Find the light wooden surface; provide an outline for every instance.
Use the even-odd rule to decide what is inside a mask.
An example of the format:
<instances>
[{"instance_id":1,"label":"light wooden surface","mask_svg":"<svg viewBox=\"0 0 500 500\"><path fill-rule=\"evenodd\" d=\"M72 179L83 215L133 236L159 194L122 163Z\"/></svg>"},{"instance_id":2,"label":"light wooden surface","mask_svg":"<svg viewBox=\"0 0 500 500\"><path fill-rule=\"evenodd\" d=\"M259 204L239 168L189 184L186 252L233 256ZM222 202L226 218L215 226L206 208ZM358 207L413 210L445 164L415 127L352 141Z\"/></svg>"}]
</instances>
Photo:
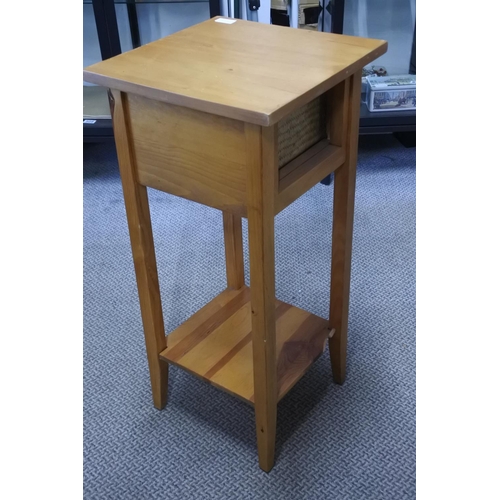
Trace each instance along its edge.
<instances>
[{"instance_id":1,"label":"light wooden surface","mask_svg":"<svg viewBox=\"0 0 500 500\"><path fill-rule=\"evenodd\" d=\"M239 289L245 285L244 270L243 242L242 237L242 222L241 218L231 213L223 212L223 224L226 268L227 284L228 288Z\"/></svg>"},{"instance_id":2,"label":"light wooden surface","mask_svg":"<svg viewBox=\"0 0 500 500\"><path fill-rule=\"evenodd\" d=\"M223 24L211 19L162 39L83 69L85 81L144 96L153 99L265 126L275 123L289 113L323 93L387 51L387 41L317 32L239 20L231 24Z\"/></svg>"},{"instance_id":3,"label":"light wooden surface","mask_svg":"<svg viewBox=\"0 0 500 500\"><path fill-rule=\"evenodd\" d=\"M349 96L346 121L347 133L339 136L345 141L346 157L345 163L335 171L334 184L334 212L332 244L331 289L329 323L330 327L335 330L335 335L329 340L329 348L334 382L341 384L345 381L346 371L347 339L352 247L356 169L357 160L361 83L361 74L357 73L348 80L349 89L345 91L345 95Z\"/></svg>"},{"instance_id":4,"label":"light wooden surface","mask_svg":"<svg viewBox=\"0 0 500 500\"><path fill-rule=\"evenodd\" d=\"M349 91L350 79L347 79L331 89L328 93L328 112L329 116L328 123L328 136L330 144L340 147L346 147L347 143L349 112Z\"/></svg>"},{"instance_id":5,"label":"light wooden surface","mask_svg":"<svg viewBox=\"0 0 500 500\"><path fill-rule=\"evenodd\" d=\"M147 192L146 188L138 183L133 151L131 150L130 125L127 120L127 96L115 90L112 94L112 112L116 146L122 183L137 284L147 353L154 404L156 408L161 409L165 406L167 399L168 377L168 365L160 361L159 354L166 346L165 333L152 230Z\"/></svg>"},{"instance_id":6,"label":"light wooden surface","mask_svg":"<svg viewBox=\"0 0 500 500\"><path fill-rule=\"evenodd\" d=\"M279 165L278 148L279 139L278 136L278 124L267 127L261 127L262 143L262 161L267 168L274 172L273 181L274 191L273 195L275 199L278 195L279 179L279 174L278 163Z\"/></svg>"},{"instance_id":7,"label":"light wooden surface","mask_svg":"<svg viewBox=\"0 0 500 500\"><path fill-rule=\"evenodd\" d=\"M329 144L328 140L325 139L318 142L311 147L309 147L306 151L299 155L291 161L280 168L279 169L279 177L278 175L280 181L296 170L300 170L300 167L306 162L325 149Z\"/></svg>"},{"instance_id":8,"label":"light wooden surface","mask_svg":"<svg viewBox=\"0 0 500 500\"><path fill-rule=\"evenodd\" d=\"M166 404L169 361L254 405L259 464L267 472L274 466L277 404L322 352L328 339L334 381L341 383L345 380L355 180L359 117L361 68L388 50L384 41L306 31L237 20L232 24L222 24L213 19L85 69L86 80L114 89L114 128L141 307L154 403L158 409ZM182 325L165 337L146 185L222 210L228 287ZM274 215L331 172L335 172L330 311L328 321L275 299ZM325 92L328 99L327 138L279 169L278 150L278 121ZM250 265L250 288L245 287L241 217L247 215Z\"/></svg>"},{"instance_id":9,"label":"light wooden surface","mask_svg":"<svg viewBox=\"0 0 500 500\"><path fill-rule=\"evenodd\" d=\"M329 145L325 139L311 148L280 170L287 170L286 175L279 180L279 192L275 204L275 213L278 213L285 208L303 194L314 186L337 168L345 162L345 150L337 146Z\"/></svg>"},{"instance_id":10,"label":"light wooden surface","mask_svg":"<svg viewBox=\"0 0 500 500\"><path fill-rule=\"evenodd\" d=\"M130 125L133 142L139 183L154 188L213 207L245 215L246 181L246 168L244 125L242 122L150 100L133 94L129 95Z\"/></svg>"},{"instance_id":11,"label":"light wooden surface","mask_svg":"<svg viewBox=\"0 0 500 500\"><path fill-rule=\"evenodd\" d=\"M273 163L268 151L267 161L264 165L264 160L261 127L251 124L245 124L247 167L247 206L251 293L254 395L256 431L260 467L267 472L274 466L278 388L277 382L275 302L274 208L275 182L278 165Z\"/></svg>"},{"instance_id":12,"label":"light wooden surface","mask_svg":"<svg viewBox=\"0 0 500 500\"><path fill-rule=\"evenodd\" d=\"M167 347L159 354L162 359L178 366L253 405L255 401L254 386L252 342L252 315L250 299L251 295L250 288L245 286L238 290L225 290L167 336ZM275 299L273 303L276 325L276 367L277 391L276 400L280 400L291 389L323 351L330 333L327 320Z\"/></svg>"}]
</instances>

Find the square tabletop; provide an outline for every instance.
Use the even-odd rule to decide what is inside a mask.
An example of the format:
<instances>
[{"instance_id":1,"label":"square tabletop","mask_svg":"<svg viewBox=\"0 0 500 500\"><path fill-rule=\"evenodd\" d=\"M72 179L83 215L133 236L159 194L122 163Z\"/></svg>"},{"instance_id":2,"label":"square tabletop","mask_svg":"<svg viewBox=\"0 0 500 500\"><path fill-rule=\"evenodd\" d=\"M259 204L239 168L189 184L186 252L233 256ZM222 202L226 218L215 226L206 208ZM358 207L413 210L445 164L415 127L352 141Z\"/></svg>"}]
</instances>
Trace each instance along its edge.
<instances>
[{"instance_id":1,"label":"square tabletop","mask_svg":"<svg viewBox=\"0 0 500 500\"><path fill-rule=\"evenodd\" d=\"M224 18L219 16L128 52L90 66L84 69L84 81L165 102L265 126L272 125L292 111L313 99L386 52L387 41L297 29L248 21Z\"/></svg>"}]
</instances>

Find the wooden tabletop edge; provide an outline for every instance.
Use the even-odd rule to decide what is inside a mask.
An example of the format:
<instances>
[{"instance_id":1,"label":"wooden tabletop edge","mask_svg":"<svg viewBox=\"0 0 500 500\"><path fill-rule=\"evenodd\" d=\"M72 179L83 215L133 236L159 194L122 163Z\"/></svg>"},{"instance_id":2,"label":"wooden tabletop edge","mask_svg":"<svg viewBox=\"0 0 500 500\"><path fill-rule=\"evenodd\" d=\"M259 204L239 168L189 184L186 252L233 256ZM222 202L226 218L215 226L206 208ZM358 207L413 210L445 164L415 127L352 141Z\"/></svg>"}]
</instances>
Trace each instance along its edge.
<instances>
[{"instance_id":1,"label":"wooden tabletop edge","mask_svg":"<svg viewBox=\"0 0 500 500\"><path fill-rule=\"evenodd\" d=\"M270 112L247 109L177 93L172 91L151 87L137 83L131 83L117 78L92 71L94 64L83 69L83 81L124 92L132 93L173 105L182 106L192 109L258 125L265 127L272 126L291 112L322 94L388 51L388 44L387 40L371 39L373 48L360 59L302 94L297 96Z\"/></svg>"},{"instance_id":2,"label":"wooden tabletop edge","mask_svg":"<svg viewBox=\"0 0 500 500\"><path fill-rule=\"evenodd\" d=\"M345 67L342 72L337 73L302 95L298 96L269 114L267 126L273 125L282 119L288 114L299 107L314 99L338 84L380 56L387 52L388 46L388 42L384 40L379 40L381 43L377 46L364 57L355 63Z\"/></svg>"},{"instance_id":3,"label":"wooden tabletop edge","mask_svg":"<svg viewBox=\"0 0 500 500\"><path fill-rule=\"evenodd\" d=\"M83 72L84 81L123 92L134 94L169 104L184 107L211 114L215 114L221 116L262 126L267 126L271 125L270 117L267 113L227 105L190 96L143 85L135 83L130 83L123 80L93 72L87 67Z\"/></svg>"},{"instance_id":4,"label":"wooden tabletop edge","mask_svg":"<svg viewBox=\"0 0 500 500\"><path fill-rule=\"evenodd\" d=\"M379 47L384 49L381 55L386 53L388 49L388 41L380 39L379 41L382 42Z\"/></svg>"}]
</instances>

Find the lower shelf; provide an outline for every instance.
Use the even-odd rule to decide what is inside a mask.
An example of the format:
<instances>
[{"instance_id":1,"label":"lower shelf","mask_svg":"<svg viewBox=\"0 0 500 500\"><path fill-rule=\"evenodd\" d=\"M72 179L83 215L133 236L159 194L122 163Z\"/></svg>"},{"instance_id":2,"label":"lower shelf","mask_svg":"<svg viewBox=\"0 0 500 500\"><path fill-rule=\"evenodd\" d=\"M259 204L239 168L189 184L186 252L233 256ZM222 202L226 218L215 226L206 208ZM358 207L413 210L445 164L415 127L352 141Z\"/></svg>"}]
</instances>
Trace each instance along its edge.
<instances>
[{"instance_id":1,"label":"lower shelf","mask_svg":"<svg viewBox=\"0 0 500 500\"><path fill-rule=\"evenodd\" d=\"M175 330L167 336L167 348L161 352L160 358L176 365L220 388L252 404L254 399L253 363L250 288L244 287L238 290L225 290ZM287 393L325 349L327 340L331 333L326 320L276 299L276 342L278 401Z\"/></svg>"}]
</instances>

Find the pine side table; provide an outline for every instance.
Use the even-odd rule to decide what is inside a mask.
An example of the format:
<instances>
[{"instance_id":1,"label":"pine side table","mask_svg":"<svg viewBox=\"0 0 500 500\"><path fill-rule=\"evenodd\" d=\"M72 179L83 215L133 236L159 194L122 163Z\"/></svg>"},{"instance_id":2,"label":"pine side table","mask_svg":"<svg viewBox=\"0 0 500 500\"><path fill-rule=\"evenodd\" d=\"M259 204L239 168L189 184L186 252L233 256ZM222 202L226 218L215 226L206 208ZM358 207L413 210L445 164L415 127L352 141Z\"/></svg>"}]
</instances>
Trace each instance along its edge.
<instances>
[{"instance_id":1,"label":"pine side table","mask_svg":"<svg viewBox=\"0 0 500 500\"><path fill-rule=\"evenodd\" d=\"M301 30L218 17L84 69L84 80L110 88L113 123L139 295L154 405L163 409L167 400L168 364L173 364L254 405L259 465L268 472L274 465L277 404L321 354L328 343L334 382L342 384L345 377L353 218L362 68L388 50L385 41ZM228 288L166 337L164 326L148 200L147 188L153 188L222 210ZM274 216L333 171L335 176L334 191L330 311L328 321L275 298ZM248 217L250 274L250 287L245 285L242 237L242 217Z\"/></svg>"}]
</instances>

